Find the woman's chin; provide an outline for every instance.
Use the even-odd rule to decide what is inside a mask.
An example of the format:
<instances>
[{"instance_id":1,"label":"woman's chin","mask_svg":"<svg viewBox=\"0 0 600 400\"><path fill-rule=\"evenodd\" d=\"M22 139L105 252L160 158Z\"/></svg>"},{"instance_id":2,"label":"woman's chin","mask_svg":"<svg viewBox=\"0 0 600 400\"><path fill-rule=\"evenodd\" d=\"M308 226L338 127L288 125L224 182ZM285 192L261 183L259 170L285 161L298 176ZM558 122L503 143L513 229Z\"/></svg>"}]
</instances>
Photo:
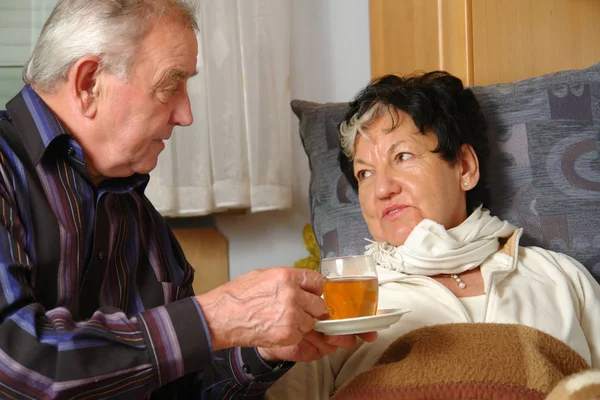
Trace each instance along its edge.
<instances>
[{"instance_id":1,"label":"woman's chin","mask_svg":"<svg viewBox=\"0 0 600 400\"><path fill-rule=\"evenodd\" d=\"M394 246L399 246L403 245L414 228L417 224L416 221L412 221L408 222L400 223L400 221L394 221L394 223L389 224L385 224L381 227L380 236L384 241Z\"/></svg>"},{"instance_id":2,"label":"woman's chin","mask_svg":"<svg viewBox=\"0 0 600 400\"><path fill-rule=\"evenodd\" d=\"M406 239L407 238L402 238L404 239L396 239L389 241L387 241L387 243L395 247L397 247L401 246L405 243Z\"/></svg>"},{"instance_id":3,"label":"woman's chin","mask_svg":"<svg viewBox=\"0 0 600 400\"><path fill-rule=\"evenodd\" d=\"M409 235L411 230L407 231L403 229L400 231L388 232L381 235L381 239L377 239L378 242L385 242L393 246L400 246L404 244Z\"/></svg>"}]
</instances>

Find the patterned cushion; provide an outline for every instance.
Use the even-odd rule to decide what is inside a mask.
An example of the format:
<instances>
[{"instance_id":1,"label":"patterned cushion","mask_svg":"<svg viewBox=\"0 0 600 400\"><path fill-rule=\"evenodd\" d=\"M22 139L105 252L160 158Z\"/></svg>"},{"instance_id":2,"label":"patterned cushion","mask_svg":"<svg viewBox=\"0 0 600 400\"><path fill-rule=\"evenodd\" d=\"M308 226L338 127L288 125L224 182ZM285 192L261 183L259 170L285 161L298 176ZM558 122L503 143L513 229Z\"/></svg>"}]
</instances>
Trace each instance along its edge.
<instances>
[{"instance_id":1,"label":"patterned cushion","mask_svg":"<svg viewBox=\"0 0 600 400\"><path fill-rule=\"evenodd\" d=\"M472 87L489 121L492 149L490 160L479 160L492 163L488 178L492 197L491 212L525 229L522 244L539 246L570 255L584 264L600 282L600 123L600 63L584 70L564 71L512 83ZM347 109L347 103L320 104L294 100L291 107L300 120L300 135L309 160L311 172L309 197L311 220L322 257L362 253L370 235L361 214L356 195L340 170L337 160L338 148L337 125Z\"/></svg>"},{"instance_id":2,"label":"patterned cushion","mask_svg":"<svg viewBox=\"0 0 600 400\"><path fill-rule=\"evenodd\" d=\"M307 154L311 171L309 197L309 206L313 230L318 243L322 258L340 255L362 254L367 243L364 238L371 238L361 212L357 197L348 181L341 172L337 157L339 150L339 143L337 125L348 109L348 103L336 103L320 104L297 100L293 100L291 104L294 113L298 116L300 125L300 134L304 148Z\"/></svg>"}]
</instances>

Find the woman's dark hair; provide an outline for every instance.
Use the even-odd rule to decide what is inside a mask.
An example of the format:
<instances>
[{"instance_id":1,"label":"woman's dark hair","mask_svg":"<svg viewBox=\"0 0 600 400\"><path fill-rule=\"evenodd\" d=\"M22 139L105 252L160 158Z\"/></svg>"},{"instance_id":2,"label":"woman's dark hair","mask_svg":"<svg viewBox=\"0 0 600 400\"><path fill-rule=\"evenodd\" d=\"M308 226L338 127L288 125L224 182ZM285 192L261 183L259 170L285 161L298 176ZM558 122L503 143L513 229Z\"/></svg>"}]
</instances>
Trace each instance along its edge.
<instances>
[{"instance_id":1,"label":"woman's dark hair","mask_svg":"<svg viewBox=\"0 0 600 400\"><path fill-rule=\"evenodd\" d=\"M389 115L395 125L393 109L400 110L411 116L416 126L423 135L427 130L436 133L438 145L434 152L441 154L442 158L452 165L457 162L463 144L468 144L472 146L479 160L480 178L477 185L466 193L468 213L480 205L489 207L489 193L486 182L487 168L486 164L489 154L489 147L487 131L487 124L478 102L470 89L464 88L461 80L443 71L434 71L427 73L402 77L394 75L387 75L373 81L359 93L350 103L350 109L340 123L339 127L342 149L339 154L339 160L342 171L348 179L355 191L358 191L358 182L354 175L352 161L356 134L381 115ZM377 112L378 108L386 113Z\"/></svg>"}]
</instances>

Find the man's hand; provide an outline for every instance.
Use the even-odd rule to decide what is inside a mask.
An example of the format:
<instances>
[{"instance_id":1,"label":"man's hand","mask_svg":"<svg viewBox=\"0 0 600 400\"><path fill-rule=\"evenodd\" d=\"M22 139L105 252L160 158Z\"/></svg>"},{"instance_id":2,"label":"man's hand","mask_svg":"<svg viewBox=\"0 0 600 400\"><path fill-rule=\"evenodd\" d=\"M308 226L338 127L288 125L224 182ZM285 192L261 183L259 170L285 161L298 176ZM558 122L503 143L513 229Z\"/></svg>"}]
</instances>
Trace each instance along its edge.
<instances>
[{"instance_id":1,"label":"man's hand","mask_svg":"<svg viewBox=\"0 0 600 400\"><path fill-rule=\"evenodd\" d=\"M301 342L295 345L277 348L258 348L258 351L262 358L268 361L277 361L282 360L300 362L308 362L318 360L334 352L339 347L349 349L356 347L356 335L327 336L313 330L306 334ZM376 331L357 335L367 342L373 342L377 337Z\"/></svg>"},{"instance_id":2,"label":"man's hand","mask_svg":"<svg viewBox=\"0 0 600 400\"><path fill-rule=\"evenodd\" d=\"M299 345L303 340L305 334L311 331L315 322L314 318L326 313L327 308L322 298L323 278L319 273L310 270L279 267L252 271L213 290L196 298L204 314L210 333L214 350L237 346L270 348Z\"/></svg>"}]
</instances>

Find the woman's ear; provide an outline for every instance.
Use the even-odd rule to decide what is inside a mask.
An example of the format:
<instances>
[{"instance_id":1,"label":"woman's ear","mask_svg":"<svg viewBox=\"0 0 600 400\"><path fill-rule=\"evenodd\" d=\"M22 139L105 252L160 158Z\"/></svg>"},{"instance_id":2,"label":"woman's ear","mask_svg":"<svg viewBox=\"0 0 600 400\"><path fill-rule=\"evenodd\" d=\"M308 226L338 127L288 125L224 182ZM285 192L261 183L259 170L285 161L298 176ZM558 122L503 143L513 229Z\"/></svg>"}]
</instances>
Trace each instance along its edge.
<instances>
[{"instance_id":1,"label":"woman's ear","mask_svg":"<svg viewBox=\"0 0 600 400\"><path fill-rule=\"evenodd\" d=\"M477 156L472 146L468 144L463 144L461 147L461 154L460 165L461 181L460 185L463 190L468 191L476 186L480 178L479 163Z\"/></svg>"},{"instance_id":2,"label":"woman's ear","mask_svg":"<svg viewBox=\"0 0 600 400\"><path fill-rule=\"evenodd\" d=\"M95 56L86 56L79 59L71 69L68 74L69 91L74 98L80 112L84 117L93 118L97 113L100 88L100 82L98 78L100 74L100 58Z\"/></svg>"}]
</instances>

